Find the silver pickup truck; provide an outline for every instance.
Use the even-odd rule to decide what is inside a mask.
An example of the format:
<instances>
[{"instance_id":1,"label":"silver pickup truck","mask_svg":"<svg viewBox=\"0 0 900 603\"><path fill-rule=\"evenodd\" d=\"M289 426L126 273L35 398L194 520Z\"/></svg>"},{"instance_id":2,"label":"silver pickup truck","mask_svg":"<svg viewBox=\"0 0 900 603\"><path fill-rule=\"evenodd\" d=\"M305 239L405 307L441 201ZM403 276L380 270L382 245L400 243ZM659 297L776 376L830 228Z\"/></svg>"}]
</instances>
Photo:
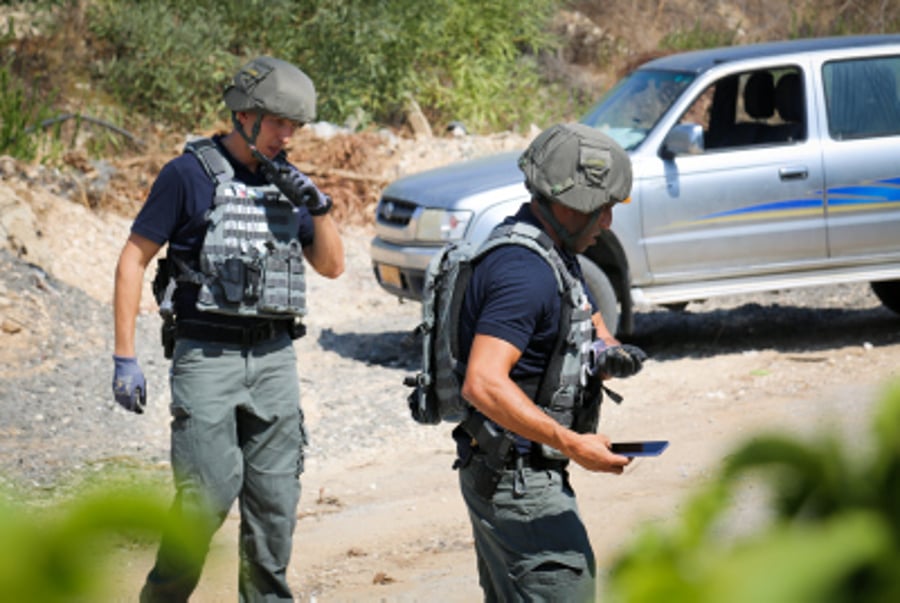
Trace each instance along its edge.
<instances>
[{"instance_id":1,"label":"silver pickup truck","mask_svg":"<svg viewBox=\"0 0 900 603\"><path fill-rule=\"evenodd\" d=\"M634 306L644 303L673 307L713 296L846 282L869 282L884 306L900 311L900 34L798 40L721 48L671 55L648 62L620 81L581 121L608 133L630 153L635 173L631 204L616 206L612 229L581 257L588 284L609 328L623 335L632 332ZM376 235L370 247L375 276L386 291L405 298L418 299L428 261L441 245L464 236L478 242L528 198L514 153L506 153L416 174L388 185L376 209Z\"/></svg>"}]
</instances>

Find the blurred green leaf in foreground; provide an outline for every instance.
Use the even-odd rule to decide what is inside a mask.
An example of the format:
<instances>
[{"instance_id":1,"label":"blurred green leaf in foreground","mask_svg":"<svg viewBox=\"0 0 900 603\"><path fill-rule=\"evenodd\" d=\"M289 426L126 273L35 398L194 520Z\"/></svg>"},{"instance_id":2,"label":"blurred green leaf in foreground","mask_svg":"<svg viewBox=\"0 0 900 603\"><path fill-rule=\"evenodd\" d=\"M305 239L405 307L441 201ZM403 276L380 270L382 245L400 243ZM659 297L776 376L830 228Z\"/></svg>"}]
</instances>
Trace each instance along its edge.
<instances>
[{"instance_id":1,"label":"blurred green leaf in foreground","mask_svg":"<svg viewBox=\"0 0 900 603\"><path fill-rule=\"evenodd\" d=\"M808 443L793 435L765 434L748 440L727 457L717 475L692 496L674 522L645 528L615 560L608 583L609 600L624 603L723 603L880 603L900 600L900 381L889 386L874 415L868 447L845 445L832 433L823 433ZM772 501L768 516L759 526L741 535L729 534L723 525L739 487L748 483L763 484Z\"/></svg>"},{"instance_id":2,"label":"blurred green leaf in foreground","mask_svg":"<svg viewBox=\"0 0 900 603\"><path fill-rule=\"evenodd\" d=\"M203 554L191 525L171 525L166 504L160 496L145 489L132 487L128 489L110 488L97 490L49 507L8 502L11 497L0 497L0 600L19 603L44 603L103 600L103 588L109 583L102 574L115 568L113 555L128 543L141 542L148 543L166 529L183 537L183 553L187 556Z\"/></svg>"}]
</instances>

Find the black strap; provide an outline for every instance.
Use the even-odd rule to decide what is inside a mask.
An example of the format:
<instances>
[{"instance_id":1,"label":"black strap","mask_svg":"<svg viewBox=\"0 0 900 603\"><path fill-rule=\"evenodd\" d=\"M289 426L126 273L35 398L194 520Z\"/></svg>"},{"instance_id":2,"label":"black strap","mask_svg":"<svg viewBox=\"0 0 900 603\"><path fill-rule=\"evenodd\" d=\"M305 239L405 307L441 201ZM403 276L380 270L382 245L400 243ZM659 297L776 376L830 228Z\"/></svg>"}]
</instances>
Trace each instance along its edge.
<instances>
[{"instance_id":1,"label":"black strap","mask_svg":"<svg viewBox=\"0 0 900 603\"><path fill-rule=\"evenodd\" d=\"M523 455L515 455L507 461L507 468L512 469L516 468L520 465L537 470L562 470L566 468L569 463L569 459L551 459L544 457L541 453L541 448L540 444L532 443L531 447L529 452Z\"/></svg>"},{"instance_id":2,"label":"black strap","mask_svg":"<svg viewBox=\"0 0 900 603\"><path fill-rule=\"evenodd\" d=\"M191 320L176 321L175 330L175 337L193 339L204 341L252 347L257 344L271 340L287 332L293 339L295 330L291 325L290 321L272 320L264 321L248 327L243 327Z\"/></svg>"},{"instance_id":3,"label":"black strap","mask_svg":"<svg viewBox=\"0 0 900 603\"><path fill-rule=\"evenodd\" d=\"M227 160L221 153L213 140L208 138L199 138L188 142L185 146L185 152L190 152L196 156L207 174L216 184L231 181L234 176L234 170Z\"/></svg>"}]
</instances>

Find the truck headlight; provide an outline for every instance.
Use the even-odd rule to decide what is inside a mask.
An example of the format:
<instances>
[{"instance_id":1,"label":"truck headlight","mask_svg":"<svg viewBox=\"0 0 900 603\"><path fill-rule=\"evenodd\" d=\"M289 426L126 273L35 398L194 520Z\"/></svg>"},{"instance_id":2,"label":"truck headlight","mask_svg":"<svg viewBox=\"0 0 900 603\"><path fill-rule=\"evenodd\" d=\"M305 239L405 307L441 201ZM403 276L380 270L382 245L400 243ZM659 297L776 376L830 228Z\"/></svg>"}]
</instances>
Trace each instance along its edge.
<instances>
[{"instance_id":1,"label":"truck headlight","mask_svg":"<svg viewBox=\"0 0 900 603\"><path fill-rule=\"evenodd\" d=\"M417 239L424 241L446 242L461 239L465 232L472 215L472 211L450 211L439 209L424 209L418 219L416 235Z\"/></svg>"}]
</instances>

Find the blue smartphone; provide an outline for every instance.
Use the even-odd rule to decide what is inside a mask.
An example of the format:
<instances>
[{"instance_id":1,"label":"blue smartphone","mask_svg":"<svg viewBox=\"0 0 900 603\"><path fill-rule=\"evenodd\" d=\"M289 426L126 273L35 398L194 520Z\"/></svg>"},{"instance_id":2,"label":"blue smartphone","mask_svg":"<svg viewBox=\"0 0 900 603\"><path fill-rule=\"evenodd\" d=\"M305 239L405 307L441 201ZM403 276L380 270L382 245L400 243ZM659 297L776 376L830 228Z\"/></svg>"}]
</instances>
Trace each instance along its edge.
<instances>
[{"instance_id":1,"label":"blue smartphone","mask_svg":"<svg viewBox=\"0 0 900 603\"><path fill-rule=\"evenodd\" d=\"M637 442L628 442L612 443L611 447L611 451L617 454L630 457L647 456L658 456L669 446L669 441L639 441Z\"/></svg>"}]
</instances>

